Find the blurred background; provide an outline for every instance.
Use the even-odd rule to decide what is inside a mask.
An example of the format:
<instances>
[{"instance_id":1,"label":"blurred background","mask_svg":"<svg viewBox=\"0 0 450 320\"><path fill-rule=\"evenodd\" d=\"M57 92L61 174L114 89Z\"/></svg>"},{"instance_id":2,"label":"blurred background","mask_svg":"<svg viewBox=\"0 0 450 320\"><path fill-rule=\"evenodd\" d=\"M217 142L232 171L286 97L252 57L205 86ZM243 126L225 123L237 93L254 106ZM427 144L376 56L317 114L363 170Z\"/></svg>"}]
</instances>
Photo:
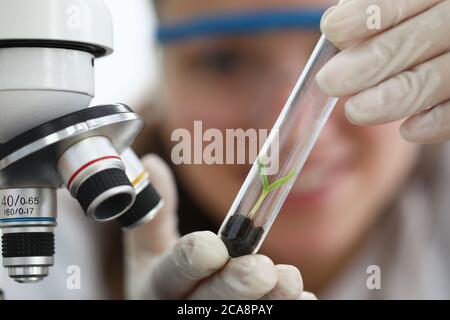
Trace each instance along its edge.
<instances>
[{"instance_id":1,"label":"blurred background","mask_svg":"<svg viewBox=\"0 0 450 320\"><path fill-rule=\"evenodd\" d=\"M96 61L96 96L90 105L96 105L120 102L128 105L134 109L139 107L145 93L152 89L155 82L157 71L155 60L155 49L153 40L155 21L149 0L104 0L109 8L114 22L114 54Z\"/></svg>"}]
</instances>

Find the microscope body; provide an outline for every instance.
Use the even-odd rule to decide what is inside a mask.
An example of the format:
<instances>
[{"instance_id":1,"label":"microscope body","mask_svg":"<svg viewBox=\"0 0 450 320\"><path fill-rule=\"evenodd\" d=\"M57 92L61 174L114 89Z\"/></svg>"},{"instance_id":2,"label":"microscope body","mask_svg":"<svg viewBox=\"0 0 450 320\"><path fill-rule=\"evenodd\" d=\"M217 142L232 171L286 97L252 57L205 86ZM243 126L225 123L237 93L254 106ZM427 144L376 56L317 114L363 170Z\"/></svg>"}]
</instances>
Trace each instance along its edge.
<instances>
[{"instance_id":1,"label":"microscope body","mask_svg":"<svg viewBox=\"0 0 450 320\"><path fill-rule=\"evenodd\" d=\"M148 176L130 147L144 125L142 119L125 105L115 104L87 108L94 95L94 59L113 53L112 21L107 9L101 0L0 0L0 228L2 232L3 264L11 278L20 283L35 283L45 278L54 262L54 229L57 224L56 190L64 186L78 202L88 217L98 222L118 220L122 227L131 227L150 220L162 206L162 200L150 184Z\"/></svg>"}]
</instances>

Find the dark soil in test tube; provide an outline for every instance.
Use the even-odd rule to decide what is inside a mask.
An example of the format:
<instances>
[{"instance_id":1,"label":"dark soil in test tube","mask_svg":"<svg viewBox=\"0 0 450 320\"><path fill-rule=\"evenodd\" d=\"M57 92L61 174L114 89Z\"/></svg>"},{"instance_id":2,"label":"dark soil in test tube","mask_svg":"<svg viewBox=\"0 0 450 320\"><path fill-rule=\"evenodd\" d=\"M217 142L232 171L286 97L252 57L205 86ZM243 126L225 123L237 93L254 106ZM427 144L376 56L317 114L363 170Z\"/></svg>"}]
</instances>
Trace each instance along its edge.
<instances>
[{"instance_id":1,"label":"dark soil in test tube","mask_svg":"<svg viewBox=\"0 0 450 320\"><path fill-rule=\"evenodd\" d=\"M252 254L258 245L265 230L261 227L255 226L250 218L240 214L235 214L229 218L221 234L221 239L225 244L231 257L238 257L250 254Z\"/></svg>"}]
</instances>

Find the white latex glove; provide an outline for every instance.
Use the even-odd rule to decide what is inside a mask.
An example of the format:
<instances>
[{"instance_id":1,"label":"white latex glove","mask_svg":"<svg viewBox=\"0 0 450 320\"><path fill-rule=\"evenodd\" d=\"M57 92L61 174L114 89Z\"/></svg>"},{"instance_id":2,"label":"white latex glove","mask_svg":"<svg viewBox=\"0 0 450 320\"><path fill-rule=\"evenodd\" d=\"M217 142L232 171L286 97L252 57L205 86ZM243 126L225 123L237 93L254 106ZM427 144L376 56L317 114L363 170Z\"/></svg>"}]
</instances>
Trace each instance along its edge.
<instances>
[{"instance_id":1,"label":"white latex glove","mask_svg":"<svg viewBox=\"0 0 450 320\"><path fill-rule=\"evenodd\" d=\"M350 97L345 106L347 117L352 123L365 125L382 124L407 119L401 127L401 134L407 141L423 143L437 143L450 139L450 0L343 0L336 6L329 9L322 19L321 29L328 39L343 50L326 65L317 76L318 83L322 90L331 96ZM367 12L373 4L381 10L381 30L370 30L367 23L370 16Z\"/></svg>"},{"instance_id":2,"label":"white latex glove","mask_svg":"<svg viewBox=\"0 0 450 320\"><path fill-rule=\"evenodd\" d=\"M136 299L315 299L314 295L304 292L302 279L298 268L286 265L275 265L268 257L261 255L251 255L229 259L226 247L217 235L211 232L197 232L189 234L179 239L176 214L177 201L176 190L173 177L167 165L157 156L151 155L143 158L143 163L148 171L155 187L160 192L166 206L153 221L134 230L124 233L126 258L126 280L127 298Z\"/></svg>"}]
</instances>

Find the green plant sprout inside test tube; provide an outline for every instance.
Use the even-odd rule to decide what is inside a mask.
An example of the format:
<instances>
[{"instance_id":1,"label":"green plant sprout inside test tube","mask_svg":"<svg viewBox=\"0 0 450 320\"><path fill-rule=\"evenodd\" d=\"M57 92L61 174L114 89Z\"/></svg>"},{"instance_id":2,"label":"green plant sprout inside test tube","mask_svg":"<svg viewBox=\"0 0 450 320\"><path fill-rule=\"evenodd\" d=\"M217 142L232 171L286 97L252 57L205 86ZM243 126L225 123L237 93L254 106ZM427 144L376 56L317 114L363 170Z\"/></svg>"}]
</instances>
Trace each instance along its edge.
<instances>
[{"instance_id":1,"label":"green plant sprout inside test tube","mask_svg":"<svg viewBox=\"0 0 450 320\"><path fill-rule=\"evenodd\" d=\"M261 194L256 203L252 209L249 214L249 218L252 219L256 214L261 205L265 199L269 194L271 192L284 185L294 178L295 174L295 171L291 171L289 175L281 178L270 184L269 183L268 177L265 172L265 166L259 159L257 160L258 166L258 172L262 185L262 190Z\"/></svg>"},{"instance_id":2,"label":"green plant sprout inside test tube","mask_svg":"<svg viewBox=\"0 0 450 320\"><path fill-rule=\"evenodd\" d=\"M226 245L232 258L257 252L279 212L291 189L302 169L318 138L338 100L337 98L326 96L319 88L316 81L316 75L329 60L338 53L338 49L322 36L307 63L289 98L249 173L219 231L219 235ZM268 174L268 158L273 160L274 150L276 150L277 170Z\"/></svg>"}]
</instances>

